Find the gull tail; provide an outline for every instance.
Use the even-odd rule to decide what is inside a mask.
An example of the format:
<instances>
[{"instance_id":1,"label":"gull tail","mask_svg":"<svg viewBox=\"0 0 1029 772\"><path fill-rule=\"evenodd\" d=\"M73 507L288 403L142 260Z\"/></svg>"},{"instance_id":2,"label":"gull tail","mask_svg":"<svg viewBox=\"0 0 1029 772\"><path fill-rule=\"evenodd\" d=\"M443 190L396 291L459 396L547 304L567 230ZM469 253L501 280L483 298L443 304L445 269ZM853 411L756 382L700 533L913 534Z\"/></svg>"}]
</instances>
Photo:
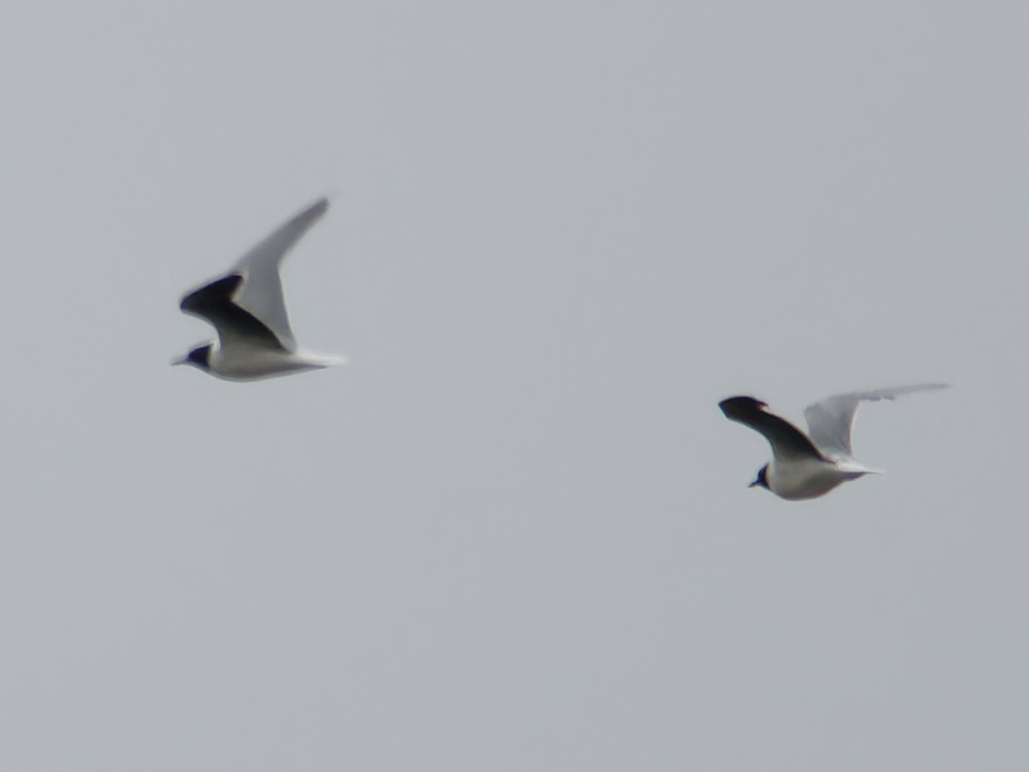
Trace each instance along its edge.
<instances>
[{"instance_id":1,"label":"gull tail","mask_svg":"<svg viewBox=\"0 0 1029 772\"><path fill-rule=\"evenodd\" d=\"M302 358L304 362L315 368L324 368L342 365L349 360L343 356L322 354L303 351L305 352L298 352L298 357Z\"/></svg>"},{"instance_id":2,"label":"gull tail","mask_svg":"<svg viewBox=\"0 0 1029 772\"><path fill-rule=\"evenodd\" d=\"M842 471L860 474L884 474L885 470L867 467L851 459L847 459L842 462L838 461L837 466Z\"/></svg>"}]
</instances>

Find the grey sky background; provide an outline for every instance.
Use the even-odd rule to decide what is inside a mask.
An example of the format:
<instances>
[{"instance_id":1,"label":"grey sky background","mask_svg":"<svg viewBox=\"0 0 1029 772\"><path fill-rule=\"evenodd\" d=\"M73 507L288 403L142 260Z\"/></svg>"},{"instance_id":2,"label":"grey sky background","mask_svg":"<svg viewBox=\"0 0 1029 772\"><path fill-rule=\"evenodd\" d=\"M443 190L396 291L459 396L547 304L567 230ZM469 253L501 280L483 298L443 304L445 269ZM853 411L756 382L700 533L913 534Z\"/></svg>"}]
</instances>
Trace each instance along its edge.
<instances>
[{"instance_id":1,"label":"grey sky background","mask_svg":"<svg viewBox=\"0 0 1029 772\"><path fill-rule=\"evenodd\" d=\"M7 364L0 450L0 768L15 770L813 770L1024 769L1029 762L1026 585L1029 437L1026 276L1028 11L1023 3L478 3L160 2L10 3L0 26L0 191L5 257L0 263L0 321ZM182 293L223 270L285 218L326 192L334 206L289 259L284 276L295 330L304 346L350 357L347 367L253 384L229 384L167 363L211 334L176 308ZM808 402L842 390L943 380L956 388L862 407L854 430L857 459L887 470L812 502L790 503L746 486L769 456L763 438L721 417L718 399L750 393L798 423Z\"/></svg>"}]
</instances>

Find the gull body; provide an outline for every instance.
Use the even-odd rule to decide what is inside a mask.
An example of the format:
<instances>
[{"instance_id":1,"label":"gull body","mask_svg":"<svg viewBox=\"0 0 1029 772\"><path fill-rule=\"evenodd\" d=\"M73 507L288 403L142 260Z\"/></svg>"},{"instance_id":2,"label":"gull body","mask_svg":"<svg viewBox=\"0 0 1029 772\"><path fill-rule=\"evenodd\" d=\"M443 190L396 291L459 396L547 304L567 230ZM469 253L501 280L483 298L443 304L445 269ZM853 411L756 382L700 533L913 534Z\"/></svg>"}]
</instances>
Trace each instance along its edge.
<instances>
[{"instance_id":1,"label":"gull body","mask_svg":"<svg viewBox=\"0 0 1029 772\"><path fill-rule=\"evenodd\" d=\"M759 432L770 442L774 458L761 469L751 487L763 487L786 500L799 500L820 497L847 481L882 471L862 466L852 458L851 431L856 409L864 401L892 400L907 393L945 388L946 384L921 384L836 395L809 406L804 412L810 432L806 434L786 420L765 410L768 404L747 396L732 397L720 402L719 406L728 419L742 423Z\"/></svg>"},{"instance_id":2,"label":"gull body","mask_svg":"<svg viewBox=\"0 0 1029 772\"><path fill-rule=\"evenodd\" d=\"M228 272L186 295L180 303L181 311L204 319L215 327L219 340L195 348L173 364L189 364L225 380L246 381L275 377L340 364L346 359L303 351L298 348L289 323L279 269L285 256L315 222L327 212L328 202L324 197L296 215L245 254Z\"/></svg>"}]
</instances>

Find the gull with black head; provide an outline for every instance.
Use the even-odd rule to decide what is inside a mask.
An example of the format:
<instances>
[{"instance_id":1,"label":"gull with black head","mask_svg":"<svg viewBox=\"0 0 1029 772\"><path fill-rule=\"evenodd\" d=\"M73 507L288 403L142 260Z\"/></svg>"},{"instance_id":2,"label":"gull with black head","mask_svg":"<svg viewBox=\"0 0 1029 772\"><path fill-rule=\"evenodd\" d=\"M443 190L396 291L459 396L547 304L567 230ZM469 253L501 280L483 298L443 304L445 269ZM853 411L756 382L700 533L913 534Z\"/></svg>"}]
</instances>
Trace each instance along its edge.
<instances>
[{"instance_id":1,"label":"gull with black head","mask_svg":"<svg viewBox=\"0 0 1029 772\"><path fill-rule=\"evenodd\" d=\"M185 357L173 363L192 365L222 379L238 381L258 380L341 364L346 359L299 350L290 327L279 269L284 257L329 207L328 201L322 198L289 220L249 251L225 274L185 296L179 305L183 312L203 318L216 328L218 341L195 348Z\"/></svg>"},{"instance_id":2,"label":"gull with black head","mask_svg":"<svg viewBox=\"0 0 1029 772\"><path fill-rule=\"evenodd\" d=\"M761 468L756 479L749 487L762 487L787 500L809 499L822 496L844 482L881 471L864 467L853 459L850 436L854 417L860 403L866 401L892 400L905 394L946 388L947 384L924 384L849 393L829 397L806 408L805 415L810 432L806 434L786 420L765 410L767 404L749 396L738 396L723 400L719 405L726 417L750 427L764 436L771 444L773 460Z\"/></svg>"}]
</instances>

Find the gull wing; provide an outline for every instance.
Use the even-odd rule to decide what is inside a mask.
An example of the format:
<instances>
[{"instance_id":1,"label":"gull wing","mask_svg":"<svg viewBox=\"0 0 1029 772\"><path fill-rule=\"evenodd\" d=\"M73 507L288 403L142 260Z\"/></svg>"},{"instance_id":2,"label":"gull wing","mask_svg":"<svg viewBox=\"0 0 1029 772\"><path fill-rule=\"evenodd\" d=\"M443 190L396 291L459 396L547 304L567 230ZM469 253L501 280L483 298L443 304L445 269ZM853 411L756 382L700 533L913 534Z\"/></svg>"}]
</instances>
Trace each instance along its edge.
<instances>
[{"instance_id":1,"label":"gull wing","mask_svg":"<svg viewBox=\"0 0 1029 772\"><path fill-rule=\"evenodd\" d=\"M329 205L328 199L322 198L296 215L247 252L235 265L231 273L243 277L242 289L234 301L235 305L260 320L276 337L280 345L290 351L296 350L296 342L290 327L279 269L283 259L314 223L324 215Z\"/></svg>"},{"instance_id":2,"label":"gull wing","mask_svg":"<svg viewBox=\"0 0 1029 772\"><path fill-rule=\"evenodd\" d=\"M215 327L223 349L239 346L263 346L274 349L286 350L284 344L271 329L252 314L236 305L233 298L244 279L240 274L229 274L187 295L179 304L182 311L205 319Z\"/></svg>"},{"instance_id":3,"label":"gull wing","mask_svg":"<svg viewBox=\"0 0 1029 772\"><path fill-rule=\"evenodd\" d=\"M784 419L765 411L767 404L751 397L739 396L726 399L720 402L719 406L728 419L742 423L763 435L769 442L776 457L781 459L792 458L813 458L819 460L825 460L821 452L803 432Z\"/></svg>"},{"instance_id":4,"label":"gull wing","mask_svg":"<svg viewBox=\"0 0 1029 772\"><path fill-rule=\"evenodd\" d=\"M851 435L852 423L857 409L861 402L868 401L891 400L909 393L947 388L949 384L923 384L879 389L831 396L806 408L804 413L808 424L810 437L819 450L826 454L838 457L852 458Z\"/></svg>"}]
</instances>

